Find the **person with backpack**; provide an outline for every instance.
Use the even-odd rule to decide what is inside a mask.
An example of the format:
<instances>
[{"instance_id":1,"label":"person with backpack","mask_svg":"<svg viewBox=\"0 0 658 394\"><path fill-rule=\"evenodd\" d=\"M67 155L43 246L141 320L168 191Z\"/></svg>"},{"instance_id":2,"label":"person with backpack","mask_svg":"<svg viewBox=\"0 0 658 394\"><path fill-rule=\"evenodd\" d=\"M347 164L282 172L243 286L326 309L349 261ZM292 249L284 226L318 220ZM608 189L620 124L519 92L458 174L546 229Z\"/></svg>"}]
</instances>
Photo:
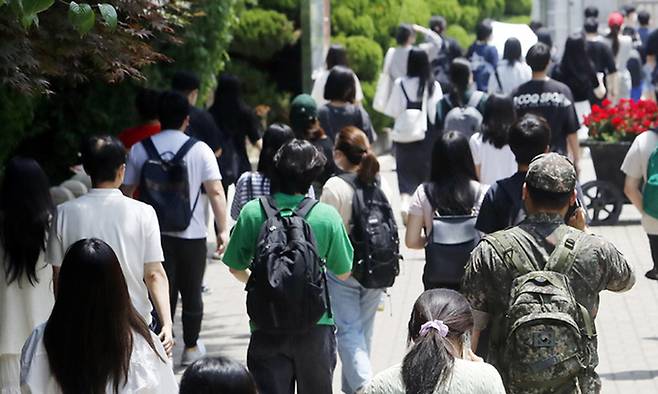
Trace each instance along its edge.
<instances>
[{"instance_id":1,"label":"person with backpack","mask_svg":"<svg viewBox=\"0 0 658 394\"><path fill-rule=\"evenodd\" d=\"M318 108L318 117L321 127L332 142L334 142L337 134L345 127L350 126L356 127L364 131L370 141L374 141L376 137L372 123L368 114L362 106L355 104L356 91L355 78L354 72L349 68L342 66L335 66L330 71L326 81L324 93L324 99L328 102Z\"/></svg>"},{"instance_id":2,"label":"person with backpack","mask_svg":"<svg viewBox=\"0 0 658 394\"><path fill-rule=\"evenodd\" d=\"M154 208L160 226L162 248L164 252L164 265L169 283L170 314L174 317L179 293L182 299L182 317L184 349L181 361L181 365L188 365L205 355L205 349L199 338L203 316L203 303L201 289L206 264L207 248L207 204L211 205L218 231L217 238L218 251L222 252L228 237L228 228L226 218L226 202L217 161L212 151L206 144L188 136L184 132L188 125L190 107L186 98L175 92L163 93L160 101L159 116L163 131L133 146L129 155L122 189L126 195L132 195L136 187L140 187L140 199ZM158 236L160 232L148 232L152 236Z\"/></svg>"},{"instance_id":3,"label":"person with backpack","mask_svg":"<svg viewBox=\"0 0 658 394\"><path fill-rule=\"evenodd\" d=\"M564 156L549 152L533 159L527 172L523 192L527 218L518 226L485 236L471 255L462 284L462 290L472 307L475 320L472 342L473 350L477 347L480 333L490 322L491 332L487 361L493 364L501 374L508 393L547 393L564 392L598 393L602 385L595 369L598 364L596 329L594 322L599 308L599 293L605 290L620 292L629 290L635 283L633 268L611 242L587 233L584 210L576 206L576 171L574 165Z\"/></svg>"},{"instance_id":4,"label":"person with backpack","mask_svg":"<svg viewBox=\"0 0 658 394\"><path fill-rule=\"evenodd\" d=\"M446 92L451 90L450 79L450 66L453 60L463 56L463 51L459 44L455 39L445 36L445 32L447 28L447 22L444 16L436 15L431 17L429 24L430 29L442 38L442 43L435 55L430 57L430 63L432 67L432 71L434 76L437 81L441 85L442 91Z\"/></svg>"},{"instance_id":5,"label":"person with backpack","mask_svg":"<svg viewBox=\"0 0 658 394\"><path fill-rule=\"evenodd\" d=\"M523 186L529 165L533 158L549 151L550 137L550 127L544 119L532 114L526 114L511 126L508 133L508 145L514 156L518 170L512 176L493 182L483 199L475 227L484 234L489 234L512 227L520 223L525 217L525 210L523 206L522 193Z\"/></svg>"},{"instance_id":6,"label":"person with backpack","mask_svg":"<svg viewBox=\"0 0 658 394\"><path fill-rule=\"evenodd\" d=\"M409 52L407 72L406 76L396 80L391 94L386 106L384 113L395 119L392 137L394 145L398 185L402 203L401 209L403 221L406 221L410 195L415 191L417 187L429 177L429 159L432 141L432 125L436 117L436 105L442 96L441 86L432 78L427 53L421 49L414 48Z\"/></svg>"},{"instance_id":7,"label":"person with backpack","mask_svg":"<svg viewBox=\"0 0 658 394\"><path fill-rule=\"evenodd\" d=\"M488 19L484 19L477 24L476 29L476 40L469 48L465 57L470 61L473 72L474 79L477 90L485 92L488 90L490 76L495 72L499 59L499 55L496 47L490 44L492 37L493 29L492 24L492 20Z\"/></svg>"},{"instance_id":8,"label":"person with backpack","mask_svg":"<svg viewBox=\"0 0 658 394\"><path fill-rule=\"evenodd\" d=\"M53 267L53 287L57 289L59 274L67 250L79 240L87 238L98 238L109 244L116 253L126 280L128 292L133 306L143 320L160 338L170 358L173 351L172 316L170 310L170 296L166 273L162 263L164 259L160 238L160 229L156 213L152 207L124 196L119 189L124 179L126 158L126 151L123 145L117 138L110 136L93 136L83 140L80 151L84 170L91 178L93 188L86 194L58 206L50 228L45 260ZM151 317L154 306L157 313L157 318Z\"/></svg>"},{"instance_id":9,"label":"person with backpack","mask_svg":"<svg viewBox=\"0 0 658 394\"><path fill-rule=\"evenodd\" d=\"M422 293L414 304L408 326L407 340L409 349L401 363L377 374L365 391L366 394L504 394L505 390L500 375L493 366L484 362L472 353L469 346L470 333L474 323L470 306L467 300L456 291L447 289L432 289Z\"/></svg>"},{"instance_id":10,"label":"person with backpack","mask_svg":"<svg viewBox=\"0 0 658 394\"><path fill-rule=\"evenodd\" d=\"M512 97L495 94L488 97L486 102L481 130L470 137L469 142L477 176L479 181L484 184L491 185L497 181L513 175L516 171L517 167L514 155L508 144L508 137L509 129L516 121L516 114Z\"/></svg>"},{"instance_id":11,"label":"person with backpack","mask_svg":"<svg viewBox=\"0 0 658 394\"><path fill-rule=\"evenodd\" d=\"M577 132L581 128L575 108L573 95L569 87L562 83L549 78L547 74L547 69L550 62L550 48L542 43L537 43L530 48L526 57L527 62L532 70L532 79L516 89L512 94L517 112L519 116L531 113L542 116L549 123L551 131L551 151L565 155L570 154L576 167L579 167L580 149Z\"/></svg>"},{"instance_id":12,"label":"person with backpack","mask_svg":"<svg viewBox=\"0 0 658 394\"><path fill-rule=\"evenodd\" d=\"M280 147L291 141L295 138L293 131L289 126L281 123L274 123L267 128L263 136L263 147L260 153L257 170L245 173L240 178L237 182L231 208L231 216L233 220L237 220L242 209L248 202L262 196L267 196L271 194L273 173L274 171L274 157ZM314 188L310 187L307 195L312 198L315 198Z\"/></svg>"},{"instance_id":13,"label":"person with backpack","mask_svg":"<svg viewBox=\"0 0 658 394\"><path fill-rule=\"evenodd\" d=\"M516 37L511 37L506 40L504 48L503 59L497 65L492 75L490 75L488 85L488 93L492 94L495 93L506 95L511 94L517 87L531 79L532 75L530 67L523 61L522 49L520 41Z\"/></svg>"},{"instance_id":14,"label":"person with backpack","mask_svg":"<svg viewBox=\"0 0 658 394\"><path fill-rule=\"evenodd\" d=\"M420 185L412 197L405 238L406 246L411 249L424 249L426 258L423 276L423 282L425 290L436 288L448 288L459 290L468 256L479 240L479 236L474 226L481 203L488 186L478 183L468 140L461 133L452 131L445 134L435 143L432 155L432 170L429 182Z\"/></svg>"},{"instance_id":15,"label":"person with backpack","mask_svg":"<svg viewBox=\"0 0 658 394\"><path fill-rule=\"evenodd\" d=\"M474 89L471 65L467 59L463 58L457 58L452 63L450 71L450 78L452 90L446 93L441 100L437 103L435 124L437 129L445 132L450 131L459 131L468 138L480 130L483 119L484 108L488 95L481 91Z\"/></svg>"},{"instance_id":16,"label":"person with backpack","mask_svg":"<svg viewBox=\"0 0 658 394\"><path fill-rule=\"evenodd\" d=\"M367 137L364 132L354 127L346 127L337 135L334 154L336 163L343 173L329 179L324 187L321 200L337 209L349 234L354 250L352 277L345 281L338 280L332 273L327 276L337 330L338 353L342 362L342 391L347 394L360 393L372 377L372 366L369 360L375 315L385 289L392 286L399 271L400 258L398 232L394 214L387 196L388 186L379 176L379 163L375 155L371 152Z\"/></svg>"},{"instance_id":17,"label":"person with backpack","mask_svg":"<svg viewBox=\"0 0 658 394\"><path fill-rule=\"evenodd\" d=\"M242 209L222 261L237 279L246 284L248 312L252 331L247 356L248 367L262 394L293 394L295 389L300 393L332 394L332 381L336 360L336 338L334 334L334 316L327 286L327 270L339 280L347 280L352 270L353 250L341 217L333 207L304 196L314 180L322 172L326 159L309 141L294 140L281 147L275 157L274 195L248 202Z\"/></svg>"},{"instance_id":18,"label":"person with backpack","mask_svg":"<svg viewBox=\"0 0 658 394\"><path fill-rule=\"evenodd\" d=\"M633 142L626 155L620 170L625 174L624 193L642 215L642 226L648 237L652 257L653 267L644 274L649 279L658 280L658 195L656 191L658 183L656 179L658 175L658 131L650 130L638 135Z\"/></svg>"}]
</instances>

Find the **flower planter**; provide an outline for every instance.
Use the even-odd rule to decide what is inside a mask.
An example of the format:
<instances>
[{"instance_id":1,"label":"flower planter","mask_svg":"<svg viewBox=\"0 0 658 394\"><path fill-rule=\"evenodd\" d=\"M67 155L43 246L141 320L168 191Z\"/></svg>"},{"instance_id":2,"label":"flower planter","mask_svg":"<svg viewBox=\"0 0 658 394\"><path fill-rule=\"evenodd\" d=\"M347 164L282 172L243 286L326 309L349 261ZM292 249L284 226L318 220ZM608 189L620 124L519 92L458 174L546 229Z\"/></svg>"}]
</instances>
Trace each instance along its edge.
<instances>
[{"instance_id":1,"label":"flower planter","mask_svg":"<svg viewBox=\"0 0 658 394\"><path fill-rule=\"evenodd\" d=\"M620 169L622 163L632 143L627 141L613 142L607 142L591 140L585 140L580 145L590 149L593 164L597 180L583 184L582 188L584 200L592 225L613 225L617 222L624 204L628 203L623 191L624 187L625 175Z\"/></svg>"}]
</instances>

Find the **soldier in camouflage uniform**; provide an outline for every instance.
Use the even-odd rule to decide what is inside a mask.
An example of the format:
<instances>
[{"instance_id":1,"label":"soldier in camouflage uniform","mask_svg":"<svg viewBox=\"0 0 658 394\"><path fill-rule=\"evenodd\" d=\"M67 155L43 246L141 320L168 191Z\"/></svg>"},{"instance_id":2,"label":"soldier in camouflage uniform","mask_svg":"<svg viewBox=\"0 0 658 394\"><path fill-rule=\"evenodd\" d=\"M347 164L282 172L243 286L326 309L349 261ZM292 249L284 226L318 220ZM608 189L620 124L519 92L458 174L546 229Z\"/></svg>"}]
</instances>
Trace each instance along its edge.
<instances>
[{"instance_id":1,"label":"soldier in camouflage uniform","mask_svg":"<svg viewBox=\"0 0 658 394\"><path fill-rule=\"evenodd\" d=\"M575 200L576 173L573 165L564 157L554 153L539 156L532 161L526 177L523 194L528 216L519 226L527 235L521 238L526 258L542 269L548 258L564 235L580 231L587 231L582 208L578 208L566 226L564 218ZM475 319L473 338L473 350L477 347L479 334L491 321L492 337L489 346L488 361L498 368L505 380L506 372L501 364L503 338L506 334L501 327L510 302L510 292L514 279L520 276L519 272L497 253L487 235L474 251L467 266L462 285L462 291L472 305ZM576 301L587 309L593 320L598 312L599 292L606 290L621 292L629 290L635 282L633 269L612 243L593 235L583 234L574 249L575 257L572 268L565 273L569 279ZM560 388L559 393L599 393L601 385L600 380L594 370L598 363L596 351L596 336L587 345L590 351L589 365L570 387ZM525 387L521 392L534 393L559 392L534 387ZM533 251L529 256L527 250Z\"/></svg>"}]
</instances>

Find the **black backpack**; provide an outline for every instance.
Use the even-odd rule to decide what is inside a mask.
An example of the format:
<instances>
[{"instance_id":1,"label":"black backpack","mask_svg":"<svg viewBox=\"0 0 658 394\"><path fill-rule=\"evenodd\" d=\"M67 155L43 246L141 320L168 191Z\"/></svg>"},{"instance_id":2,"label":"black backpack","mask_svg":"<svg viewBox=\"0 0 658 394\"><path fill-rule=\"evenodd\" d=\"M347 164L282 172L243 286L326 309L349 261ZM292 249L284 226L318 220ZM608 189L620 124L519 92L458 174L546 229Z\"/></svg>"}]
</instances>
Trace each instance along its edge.
<instances>
[{"instance_id":1,"label":"black backpack","mask_svg":"<svg viewBox=\"0 0 658 394\"><path fill-rule=\"evenodd\" d=\"M249 317L259 330L277 333L304 332L314 327L325 312L331 314L324 260L318 255L316 241L311 228L305 218L316 204L316 200L305 198L290 216L283 216L272 196L262 196L259 200L267 218L261 229L258 239L256 253L251 266L251 274L246 287L247 293L247 309Z\"/></svg>"},{"instance_id":2,"label":"black backpack","mask_svg":"<svg viewBox=\"0 0 658 394\"><path fill-rule=\"evenodd\" d=\"M187 165L183 159L192 147L198 140L190 138L185 142L171 160L165 160L158 152L150 137L141 142L148 157L142 168L140 186L140 200L152 206L156 211L161 231L166 232L178 232L186 230L190 223L199 198L200 189L191 209L190 206L190 188Z\"/></svg>"},{"instance_id":3,"label":"black backpack","mask_svg":"<svg viewBox=\"0 0 658 394\"><path fill-rule=\"evenodd\" d=\"M399 239L398 230L389 201L377 183L370 185L363 184L355 174L343 174L338 176L354 188L354 195L352 203L352 216L349 234L351 242L354 248L354 255L352 275L363 287L374 289L391 287L399 273L399 262L401 258L399 251Z\"/></svg>"}]
</instances>

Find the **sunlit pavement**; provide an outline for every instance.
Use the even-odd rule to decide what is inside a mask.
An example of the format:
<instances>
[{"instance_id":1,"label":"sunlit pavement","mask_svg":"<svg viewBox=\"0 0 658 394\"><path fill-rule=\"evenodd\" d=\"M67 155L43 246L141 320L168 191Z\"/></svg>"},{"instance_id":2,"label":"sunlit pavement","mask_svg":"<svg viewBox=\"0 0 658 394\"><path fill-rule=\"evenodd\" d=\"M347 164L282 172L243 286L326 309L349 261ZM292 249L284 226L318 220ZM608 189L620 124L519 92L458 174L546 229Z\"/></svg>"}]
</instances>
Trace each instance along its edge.
<instances>
[{"instance_id":1,"label":"sunlit pavement","mask_svg":"<svg viewBox=\"0 0 658 394\"><path fill-rule=\"evenodd\" d=\"M597 370L603 379L603 393L658 393L658 283L645 278L644 274L651 266L648 241L639 224L639 214L632 206L625 206L621 219L621 225L594 228L594 232L613 241L635 267L637 282L632 290L623 294L604 292L601 296L600 311L596 319L598 331L600 364ZM209 260L205 283L212 291L204 296L205 313L201 337L210 355L225 355L245 362L249 337L248 320L246 315L244 286L235 280L221 263ZM405 352L407 332L406 327L413 302L422 291L421 275L424 262L422 252L403 249L404 259L401 272L393 288L388 291L390 297L385 299L385 309L377 314L373 343L372 360L375 372L400 362ZM384 177L392 186L396 186L393 159L386 156L381 158ZM581 166L581 182L594 179L591 163L586 157ZM340 361L334 377L334 392L340 393ZM175 327L177 337L182 340L179 306ZM179 364L182 347L180 343L176 346L175 363ZM395 210L399 202L396 198L393 202ZM177 372L182 374L182 368L177 366Z\"/></svg>"}]
</instances>

